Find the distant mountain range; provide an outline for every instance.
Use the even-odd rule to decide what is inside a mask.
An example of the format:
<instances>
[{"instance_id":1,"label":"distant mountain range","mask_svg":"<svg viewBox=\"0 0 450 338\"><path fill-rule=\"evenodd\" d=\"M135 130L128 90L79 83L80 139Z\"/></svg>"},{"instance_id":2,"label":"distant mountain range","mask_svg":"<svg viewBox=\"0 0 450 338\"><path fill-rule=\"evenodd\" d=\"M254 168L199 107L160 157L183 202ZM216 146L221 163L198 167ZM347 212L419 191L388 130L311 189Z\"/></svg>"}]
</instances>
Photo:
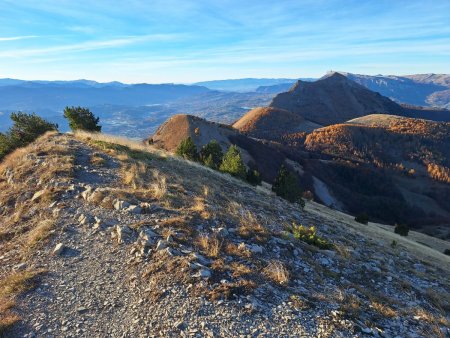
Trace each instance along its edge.
<instances>
[{"instance_id":1,"label":"distant mountain range","mask_svg":"<svg viewBox=\"0 0 450 338\"><path fill-rule=\"evenodd\" d=\"M135 138L143 138L154 132L159 125L171 115L185 113L199 116L213 121L231 124L242 117L246 112L254 108L269 105L275 95L289 90L298 81L294 79L259 79L249 78L200 82L193 85L171 84L126 84L118 82L103 83L87 80L63 81L28 81L13 79L0 79L0 131L6 130L10 125L9 114L14 111L34 112L60 125L61 130L66 131L68 127L62 116L63 108L68 105L79 105L88 107L101 118L104 132L123 135ZM396 76L370 76L342 73L352 80L397 102L427 106L448 107L450 103L450 76L430 74L400 77ZM307 78L300 81L308 84L315 79ZM404 115L421 118L420 112L416 114Z\"/></svg>"}]
</instances>

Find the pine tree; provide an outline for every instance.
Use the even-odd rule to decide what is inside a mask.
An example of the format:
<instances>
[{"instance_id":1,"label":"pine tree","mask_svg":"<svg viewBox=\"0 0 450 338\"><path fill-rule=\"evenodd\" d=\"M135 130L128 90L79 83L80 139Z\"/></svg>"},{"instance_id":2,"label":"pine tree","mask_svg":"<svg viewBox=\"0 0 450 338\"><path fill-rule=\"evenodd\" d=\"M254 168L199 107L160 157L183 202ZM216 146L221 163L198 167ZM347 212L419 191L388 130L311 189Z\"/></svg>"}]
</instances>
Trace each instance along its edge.
<instances>
[{"instance_id":1,"label":"pine tree","mask_svg":"<svg viewBox=\"0 0 450 338\"><path fill-rule=\"evenodd\" d=\"M58 126L45 120L34 113L30 114L19 112L10 114L10 117L13 122L13 126L4 134L0 132L0 159L10 152L17 148L25 146L33 141L41 135L49 131L57 130Z\"/></svg>"},{"instance_id":2,"label":"pine tree","mask_svg":"<svg viewBox=\"0 0 450 338\"><path fill-rule=\"evenodd\" d=\"M222 149L218 142L216 140L212 140L201 149L200 154L200 158L203 163L207 166L213 169L218 169L221 163L223 158L223 154Z\"/></svg>"},{"instance_id":3,"label":"pine tree","mask_svg":"<svg viewBox=\"0 0 450 338\"><path fill-rule=\"evenodd\" d=\"M296 202L301 203L302 199L301 198L302 192L299 186L297 176L292 173L286 169L284 165L282 165L274 182L272 186L272 190L279 196L291 202Z\"/></svg>"},{"instance_id":4,"label":"pine tree","mask_svg":"<svg viewBox=\"0 0 450 338\"><path fill-rule=\"evenodd\" d=\"M64 116L68 121L70 127L72 131L81 130L96 132L101 132L101 126L97 124L99 123L99 118L94 116L94 115L89 109L80 107L66 107L64 110Z\"/></svg>"},{"instance_id":5,"label":"pine tree","mask_svg":"<svg viewBox=\"0 0 450 338\"><path fill-rule=\"evenodd\" d=\"M251 184L255 186L261 184L262 180L260 174L257 170L249 169L247 172L246 180Z\"/></svg>"},{"instance_id":6,"label":"pine tree","mask_svg":"<svg viewBox=\"0 0 450 338\"><path fill-rule=\"evenodd\" d=\"M197 149L191 137L187 137L189 138L184 139L178 146L175 152L175 154L188 160L194 161L198 160L199 155L198 157Z\"/></svg>"},{"instance_id":7,"label":"pine tree","mask_svg":"<svg viewBox=\"0 0 450 338\"><path fill-rule=\"evenodd\" d=\"M236 145L231 145L228 150L224 157L219 169L220 171L231 174L231 175L242 179L246 179L246 168L243 161L240 153Z\"/></svg>"}]
</instances>

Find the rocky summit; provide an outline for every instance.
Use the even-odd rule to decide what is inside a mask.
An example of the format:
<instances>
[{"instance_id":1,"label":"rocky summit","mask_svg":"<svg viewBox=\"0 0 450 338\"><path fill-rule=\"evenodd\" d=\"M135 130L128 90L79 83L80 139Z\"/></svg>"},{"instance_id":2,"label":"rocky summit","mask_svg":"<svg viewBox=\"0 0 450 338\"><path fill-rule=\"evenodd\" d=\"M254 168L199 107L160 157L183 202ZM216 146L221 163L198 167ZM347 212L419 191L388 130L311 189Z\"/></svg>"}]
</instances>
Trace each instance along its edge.
<instances>
[{"instance_id":1,"label":"rocky summit","mask_svg":"<svg viewBox=\"0 0 450 338\"><path fill-rule=\"evenodd\" d=\"M441 252L450 247L448 242L412 231L406 238L396 234L390 227L375 223L361 224L348 215L310 201L303 208L276 196L264 186L254 187L232 177L171 155L152 146L97 134L69 134L49 133L29 145L8 155L0 165L0 335L7 337L231 337L444 337L449 335L450 273L450 258Z\"/></svg>"}]
</instances>

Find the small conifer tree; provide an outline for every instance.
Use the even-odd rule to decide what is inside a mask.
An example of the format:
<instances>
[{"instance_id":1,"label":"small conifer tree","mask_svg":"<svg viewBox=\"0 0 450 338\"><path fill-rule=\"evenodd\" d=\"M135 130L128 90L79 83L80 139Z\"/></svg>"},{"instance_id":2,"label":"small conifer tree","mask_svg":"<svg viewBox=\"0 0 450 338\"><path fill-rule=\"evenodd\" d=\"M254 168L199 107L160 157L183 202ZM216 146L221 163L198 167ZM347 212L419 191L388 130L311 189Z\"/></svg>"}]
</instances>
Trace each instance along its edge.
<instances>
[{"instance_id":1,"label":"small conifer tree","mask_svg":"<svg viewBox=\"0 0 450 338\"><path fill-rule=\"evenodd\" d=\"M262 180L259 172L258 171L253 169L249 169L247 172L246 180L251 184L255 186L261 184Z\"/></svg>"},{"instance_id":2,"label":"small conifer tree","mask_svg":"<svg viewBox=\"0 0 450 338\"><path fill-rule=\"evenodd\" d=\"M286 169L286 166L282 165L274 182L272 186L272 190L279 196L293 203L295 202L300 203L302 202L301 196L302 192L299 186L297 176Z\"/></svg>"},{"instance_id":3,"label":"small conifer tree","mask_svg":"<svg viewBox=\"0 0 450 338\"><path fill-rule=\"evenodd\" d=\"M219 168L220 171L231 174L233 176L243 179L245 179L247 172L239 150L236 145L231 145L226 153L223 158L223 160Z\"/></svg>"},{"instance_id":4,"label":"small conifer tree","mask_svg":"<svg viewBox=\"0 0 450 338\"><path fill-rule=\"evenodd\" d=\"M66 107L64 110L64 117L69 121L69 126L72 131L81 130L96 132L100 132L102 127L98 124L99 122L99 118L94 116L94 115L89 109L81 107Z\"/></svg>"},{"instance_id":5,"label":"small conifer tree","mask_svg":"<svg viewBox=\"0 0 450 338\"><path fill-rule=\"evenodd\" d=\"M198 156L197 149L191 137L187 137L189 138L184 139L178 146L175 152L175 154L188 160L194 161L198 160Z\"/></svg>"},{"instance_id":6,"label":"small conifer tree","mask_svg":"<svg viewBox=\"0 0 450 338\"><path fill-rule=\"evenodd\" d=\"M5 133L0 133L0 159L17 148L25 146L33 141L48 131L57 130L58 126L45 120L34 113L30 114L19 112L11 113L10 117L13 122L13 126Z\"/></svg>"},{"instance_id":7,"label":"small conifer tree","mask_svg":"<svg viewBox=\"0 0 450 338\"><path fill-rule=\"evenodd\" d=\"M201 149L200 154L200 158L203 163L207 166L213 169L218 169L221 163L223 158L223 154L222 149L220 145L216 140L212 140Z\"/></svg>"}]
</instances>

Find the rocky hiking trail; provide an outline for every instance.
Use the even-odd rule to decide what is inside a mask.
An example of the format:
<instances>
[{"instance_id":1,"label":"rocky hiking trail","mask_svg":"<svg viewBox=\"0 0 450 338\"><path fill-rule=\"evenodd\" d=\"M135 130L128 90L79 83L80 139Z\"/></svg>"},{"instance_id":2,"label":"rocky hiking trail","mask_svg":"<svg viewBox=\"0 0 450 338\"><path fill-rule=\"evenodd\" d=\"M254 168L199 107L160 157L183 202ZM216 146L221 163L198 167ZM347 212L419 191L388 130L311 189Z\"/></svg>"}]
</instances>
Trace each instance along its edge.
<instances>
[{"instance_id":1,"label":"rocky hiking trail","mask_svg":"<svg viewBox=\"0 0 450 338\"><path fill-rule=\"evenodd\" d=\"M348 226L342 218L322 217L318 211L308 212L315 205L308 202L305 212L267 192L183 161L136 152L87 139L58 134L49 136L39 142L62 143L73 157L73 168L70 179L62 181L56 175L44 189L54 185L59 191L45 208L55 217L55 223L51 235L25 262L19 263L6 253L1 258L7 272L25 269L43 269L35 288L19 296L15 310L22 319L6 332L6 337L217 337L301 337L347 337L351 336L400 337L444 336L449 334L449 259L442 254L437 262L420 257L399 239L396 247L381 237L373 239ZM283 227L293 222L316 226L319 234L335 245L332 249L321 249L293 238ZM46 165L45 157L31 154L29 161L36 167ZM127 174L140 171L128 183Z\"/></svg>"}]
</instances>

